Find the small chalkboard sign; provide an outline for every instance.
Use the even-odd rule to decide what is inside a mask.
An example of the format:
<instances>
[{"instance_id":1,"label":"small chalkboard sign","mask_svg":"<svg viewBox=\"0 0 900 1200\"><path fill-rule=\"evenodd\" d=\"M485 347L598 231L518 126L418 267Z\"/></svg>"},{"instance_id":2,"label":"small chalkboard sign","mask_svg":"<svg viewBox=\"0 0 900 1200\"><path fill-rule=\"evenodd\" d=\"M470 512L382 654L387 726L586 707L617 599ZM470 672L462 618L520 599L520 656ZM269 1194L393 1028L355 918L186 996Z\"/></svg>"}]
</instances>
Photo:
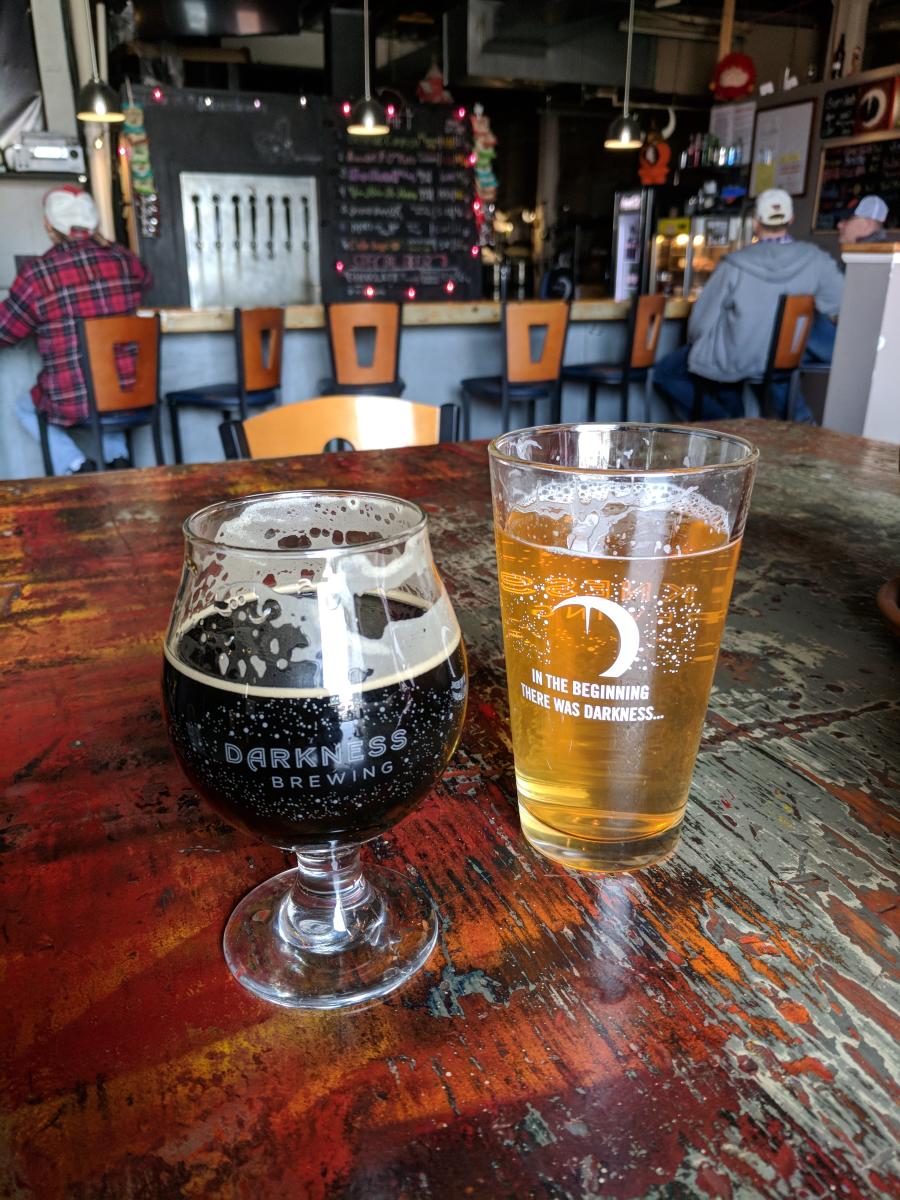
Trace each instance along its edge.
<instances>
[{"instance_id":1,"label":"small chalkboard sign","mask_svg":"<svg viewBox=\"0 0 900 1200\"><path fill-rule=\"evenodd\" d=\"M327 203L323 206L321 279L325 301L375 298L398 300L464 299L481 297L481 268L474 208L475 197L468 116L446 106L421 107L406 111L393 120L390 135L378 138L350 136L342 120L336 120L326 173Z\"/></svg>"},{"instance_id":2,"label":"small chalkboard sign","mask_svg":"<svg viewBox=\"0 0 900 1200\"><path fill-rule=\"evenodd\" d=\"M820 133L820 138L824 140L853 137L854 131L856 105L859 90L857 86L834 89L824 94Z\"/></svg>"},{"instance_id":3,"label":"small chalkboard sign","mask_svg":"<svg viewBox=\"0 0 900 1200\"><path fill-rule=\"evenodd\" d=\"M849 217L862 196L873 194L880 196L888 206L891 223L895 226L900 218L900 137L884 140L828 147L822 153L818 201L814 228L818 231L830 231L835 229L839 221Z\"/></svg>"}]
</instances>

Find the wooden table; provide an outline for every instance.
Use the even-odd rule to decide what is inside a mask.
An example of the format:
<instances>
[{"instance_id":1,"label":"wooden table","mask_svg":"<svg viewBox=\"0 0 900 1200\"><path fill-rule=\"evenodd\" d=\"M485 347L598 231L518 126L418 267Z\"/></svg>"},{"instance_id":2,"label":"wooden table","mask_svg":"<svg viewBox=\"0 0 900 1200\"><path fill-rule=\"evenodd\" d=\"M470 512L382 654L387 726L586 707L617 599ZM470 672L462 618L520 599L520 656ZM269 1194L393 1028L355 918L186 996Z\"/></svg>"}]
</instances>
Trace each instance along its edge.
<instances>
[{"instance_id":1,"label":"wooden table","mask_svg":"<svg viewBox=\"0 0 900 1200\"><path fill-rule=\"evenodd\" d=\"M897 1197L896 1008L897 873L890 864L897 776L899 648L874 608L876 587L899 567L900 485L895 447L807 428L750 421L733 426L762 445L762 463L682 845L674 861L628 878L575 877L534 856L517 831L483 444L9 483L0 488L5 683L1 725L11 781L2 809L2 1064L5 1143L0 1155L0 1195L18 1197L464 1198ZM408 989L362 1012L301 1014L258 1003L230 979L218 941L235 899L282 866L283 854L226 826L192 793L171 757L159 708L160 645L180 566L182 517L214 498L256 490L333 484L398 492L419 500L432 516L436 556L455 601L472 658L472 701L462 746L440 788L371 855L421 874L443 917L438 951Z\"/></svg>"}]
</instances>

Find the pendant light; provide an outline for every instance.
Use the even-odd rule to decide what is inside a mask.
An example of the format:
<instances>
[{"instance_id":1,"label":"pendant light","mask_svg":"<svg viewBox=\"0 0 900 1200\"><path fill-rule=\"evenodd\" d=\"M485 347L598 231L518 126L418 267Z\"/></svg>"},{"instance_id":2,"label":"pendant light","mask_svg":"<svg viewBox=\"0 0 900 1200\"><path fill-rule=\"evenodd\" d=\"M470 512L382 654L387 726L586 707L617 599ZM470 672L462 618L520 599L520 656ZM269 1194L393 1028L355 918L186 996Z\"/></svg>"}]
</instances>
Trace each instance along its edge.
<instances>
[{"instance_id":1,"label":"pendant light","mask_svg":"<svg viewBox=\"0 0 900 1200\"><path fill-rule=\"evenodd\" d=\"M627 36L626 68L622 115L614 119L609 127L604 143L605 149L618 150L638 150L643 143L643 133L638 118L629 112L632 51L635 0L630 0Z\"/></svg>"},{"instance_id":2,"label":"pendant light","mask_svg":"<svg viewBox=\"0 0 900 1200\"><path fill-rule=\"evenodd\" d=\"M368 0L363 0L364 30L364 97L354 105L346 132L355 136L384 136L390 132L384 109L378 101L371 96L370 87L370 52Z\"/></svg>"},{"instance_id":3,"label":"pendant light","mask_svg":"<svg viewBox=\"0 0 900 1200\"><path fill-rule=\"evenodd\" d=\"M80 89L77 99L77 119L83 122L115 123L124 121L125 117L121 109L119 100L112 88L100 78L97 60L93 22L90 9L89 0L84 0L84 5L92 72L91 79Z\"/></svg>"}]
</instances>

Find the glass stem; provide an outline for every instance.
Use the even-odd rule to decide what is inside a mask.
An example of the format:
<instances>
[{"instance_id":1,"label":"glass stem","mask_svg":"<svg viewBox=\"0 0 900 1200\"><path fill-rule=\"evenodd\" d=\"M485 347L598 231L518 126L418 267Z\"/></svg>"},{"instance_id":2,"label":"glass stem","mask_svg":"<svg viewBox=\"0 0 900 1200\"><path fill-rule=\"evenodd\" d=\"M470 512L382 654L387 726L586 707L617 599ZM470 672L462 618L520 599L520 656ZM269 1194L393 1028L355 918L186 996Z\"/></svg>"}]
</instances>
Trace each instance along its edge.
<instances>
[{"instance_id":1,"label":"glass stem","mask_svg":"<svg viewBox=\"0 0 900 1200\"><path fill-rule=\"evenodd\" d=\"M279 935L299 949L321 954L337 953L346 950L348 945L361 939L370 940L376 936L384 922L384 905L364 875L358 845L296 851L297 871L290 891L284 898L278 920Z\"/></svg>"}]
</instances>

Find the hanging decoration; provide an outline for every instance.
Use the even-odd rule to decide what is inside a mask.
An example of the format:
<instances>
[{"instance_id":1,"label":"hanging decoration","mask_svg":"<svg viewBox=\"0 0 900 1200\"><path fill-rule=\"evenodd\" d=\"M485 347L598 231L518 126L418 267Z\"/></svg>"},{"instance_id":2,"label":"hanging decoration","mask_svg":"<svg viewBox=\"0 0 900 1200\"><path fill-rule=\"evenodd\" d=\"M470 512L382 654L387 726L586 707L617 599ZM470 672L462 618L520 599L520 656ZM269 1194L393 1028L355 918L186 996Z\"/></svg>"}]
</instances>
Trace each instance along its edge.
<instances>
[{"instance_id":1,"label":"hanging decoration","mask_svg":"<svg viewBox=\"0 0 900 1200\"><path fill-rule=\"evenodd\" d=\"M727 101L740 99L752 94L757 78L756 69L752 59L747 55L734 51L724 56L716 66L710 86L717 100Z\"/></svg>"},{"instance_id":2,"label":"hanging decoration","mask_svg":"<svg viewBox=\"0 0 900 1200\"><path fill-rule=\"evenodd\" d=\"M493 165L496 154L497 139L491 129L489 118L485 115L483 106L477 102L470 117L473 135L473 162L476 192L476 220L480 231L487 212L491 211L496 201L498 182Z\"/></svg>"},{"instance_id":3,"label":"hanging decoration","mask_svg":"<svg viewBox=\"0 0 900 1200\"><path fill-rule=\"evenodd\" d=\"M125 110L125 118L120 145L120 153L127 158L136 213L142 237L155 238L159 233L159 202L150 155L148 138L144 126L144 112L140 105L132 101Z\"/></svg>"},{"instance_id":4,"label":"hanging decoration","mask_svg":"<svg viewBox=\"0 0 900 1200\"><path fill-rule=\"evenodd\" d=\"M438 64L437 60L433 58L429 70L417 86L416 92L419 102L425 104L448 104L453 102L452 94L445 88L442 69Z\"/></svg>"},{"instance_id":5,"label":"hanging decoration","mask_svg":"<svg viewBox=\"0 0 900 1200\"><path fill-rule=\"evenodd\" d=\"M671 150L669 145L657 130L652 128L640 150L638 173L641 183L646 186L666 184L671 168Z\"/></svg>"}]
</instances>

